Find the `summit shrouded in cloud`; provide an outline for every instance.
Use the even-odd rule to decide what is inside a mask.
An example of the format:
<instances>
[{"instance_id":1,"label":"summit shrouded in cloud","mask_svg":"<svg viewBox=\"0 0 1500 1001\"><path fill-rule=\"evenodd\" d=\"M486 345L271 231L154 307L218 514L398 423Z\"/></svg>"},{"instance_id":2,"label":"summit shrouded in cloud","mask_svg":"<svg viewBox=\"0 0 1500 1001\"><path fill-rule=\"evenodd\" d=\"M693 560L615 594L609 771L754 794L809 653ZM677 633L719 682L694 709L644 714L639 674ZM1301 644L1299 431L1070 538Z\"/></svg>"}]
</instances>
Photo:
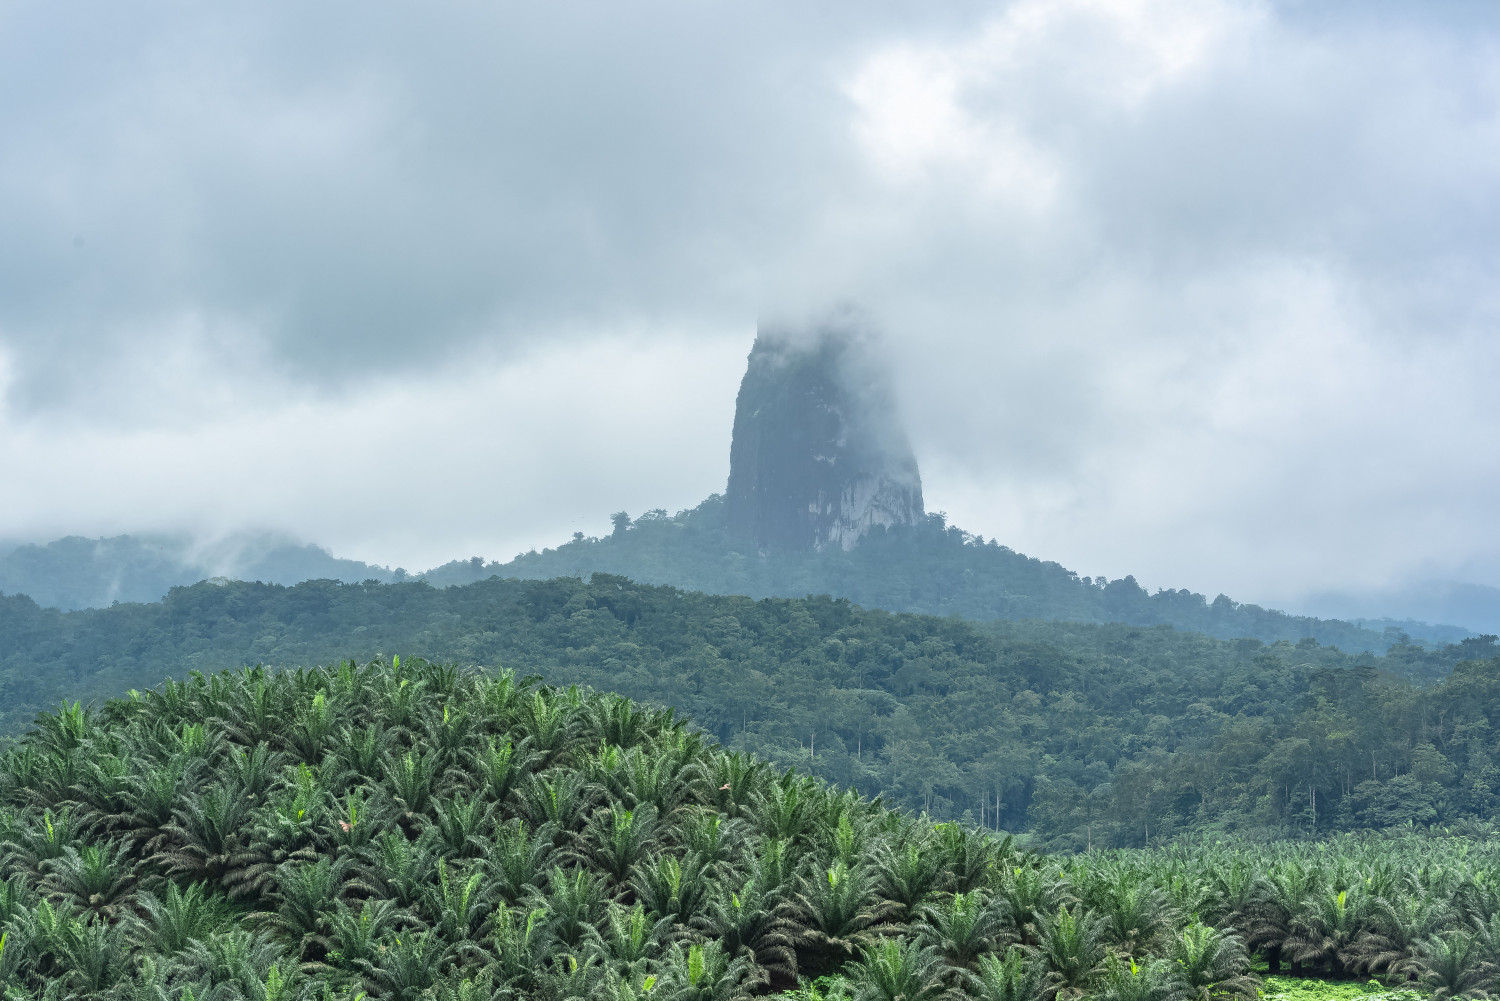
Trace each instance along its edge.
<instances>
[{"instance_id":1,"label":"summit shrouded in cloud","mask_svg":"<svg viewBox=\"0 0 1500 1001\"><path fill-rule=\"evenodd\" d=\"M871 349L868 336L848 320L834 320L803 330L764 328L755 341L737 397L726 502L729 530L761 546L773 548L852 548L871 528L915 525L925 516L917 462L898 417L889 376Z\"/></svg>"}]
</instances>

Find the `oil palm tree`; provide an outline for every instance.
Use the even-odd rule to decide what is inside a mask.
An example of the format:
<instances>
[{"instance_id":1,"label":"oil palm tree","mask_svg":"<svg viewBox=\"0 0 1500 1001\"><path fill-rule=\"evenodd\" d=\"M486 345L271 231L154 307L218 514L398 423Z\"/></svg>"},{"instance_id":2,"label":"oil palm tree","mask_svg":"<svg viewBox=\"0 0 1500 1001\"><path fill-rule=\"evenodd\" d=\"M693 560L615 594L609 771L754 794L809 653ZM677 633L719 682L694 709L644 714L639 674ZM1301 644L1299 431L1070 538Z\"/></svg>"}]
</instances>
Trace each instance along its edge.
<instances>
[{"instance_id":1,"label":"oil palm tree","mask_svg":"<svg viewBox=\"0 0 1500 1001\"><path fill-rule=\"evenodd\" d=\"M1297 961L1326 969L1335 977L1343 976L1357 966L1360 955L1355 945L1366 927L1364 916L1364 898L1357 891L1341 890L1335 893L1326 891L1311 897L1292 920L1291 929L1283 948Z\"/></svg>"},{"instance_id":2,"label":"oil palm tree","mask_svg":"<svg viewBox=\"0 0 1500 1001\"><path fill-rule=\"evenodd\" d=\"M359 961L359 968L370 983L380 992L380 996L398 1001L416 1001L438 978L443 951L442 943L430 932L408 932L393 936L373 961Z\"/></svg>"},{"instance_id":3,"label":"oil palm tree","mask_svg":"<svg viewBox=\"0 0 1500 1001\"><path fill-rule=\"evenodd\" d=\"M602 927L591 927L586 931L587 941L586 948L591 951L622 980L640 982L671 939L674 923L671 917L652 919L639 903L627 908L615 902L610 902Z\"/></svg>"},{"instance_id":4,"label":"oil palm tree","mask_svg":"<svg viewBox=\"0 0 1500 1001\"><path fill-rule=\"evenodd\" d=\"M637 863L630 881L630 887L636 897L652 914L672 918L680 924L690 924L708 899L709 882L704 877L701 863L695 858L680 859L675 855L663 853Z\"/></svg>"},{"instance_id":5,"label":"oil palm tree","mask_svg":"<svg viewBox=\"0 0 1500 1001\"><path fill-rule=\"evenodd\" d=\"M365 899L357 910L343 900L328 917L328 948L326 962L336 968L348 971L356 970L361 962L373 962L377 960L383 938L399 927L416 925L410 914L402 911L390 899Z\"/></svg>"},{"instance_id":6,"label":"oil palm tree","mask_svg":"<svg viewBox=\"0 0 1500 1001\"><path fill-rule=\"evenodd\" d=\"M202 792L188 794L173 811L173 820L164 830L163 847L154 860L164 866L170 875L181 875L193 880L206 879L221 880L254 861L256 854L248 844L250 804L246 794L236 785L219 782Z\"/></svg>"},{"instance_id":7,"label":"oil palm tree","mask_svg":"<svg viewBox=\"0 0 1500 1001\"><path fill-rule=\"evenodd\" d=\"M613 695L601 695L593 698L585 707L580 720L583 730L591 740L597 740L626 750L646 742L658 732L661 726L671 726L671 716L659 721L656 715L625 698Z\"/></svg>"},{"instance_id":8,"label":"oil palm tree","mask_svg":"<svg viewBox=\"0 0 1500 1001\"><path fill-rule=\"evenodd\" d=\"M1103 969L1104 960L1108 954L1102 917L1086 910L1079 904L1071 908L1059 907L1055 915L1037 916L1037 954L1047 967L1048 998L1070 999L1083 996Z\"/></svg>"},{"instance_id":9,"label":"oil palm tree","mask_svg":"<svg viewBox=\"0 0 1500 1001\"><path fill-rule=\"evenodd\" d=\"M863 866L851 867L842 862L836 862L823 873L806 881L803 890L796 895L799 922L802 927L799 946L817 956L825 964L845 961L857 955L860 949L873 943L877 936L875 928L895 911L895 905L879 898L871 879Z\"/></svg>"},{"instance_id":10,"label":"oil palm tree","mask_svg":"<svg viewBox=\"0 0 1500 1001\"><path fill-rule=\"evenodd\" d=\"M75 849L82 844L80 824L71 810L64 808L55 812L49 808L31 814L20 822L12 825L8 836L0 844L0 858L3 862L5 875L21 875L31 882L39 881L47 873L47 863L62 858L70 848Z\"/></svg>"},{"instance_id":11,"label":"oil palm tree","mask_svg":"<svg viewBox=\"0 0 1500 1001\"><path fill-rule=\"evenodd\" d=\"M550 933L561 946L576 952L588 938L589 928L596 928L604 915L607 896L603 881L583 868L567 869L553 866L548 878L548 891L543 903L550 917Z\"/></svg>"},{"instance_id":12,"label":"oil palm tree","mask_svg":"<svg viewBox=\"0 0 1500 1001\"><path fill-rule=\"evenodd\" d=\"M411 908L420 905L427 888L435 878L438 855L433 837L423 836L412 842L398 829L387 831L375 838L364 853L365 859L347 888L350 892L369 897L392 899L401 907Z\"/></svg>"},{"instance_id":13,"label":"oil palm tree","mask_svg":"<svg viewBox=\"0 0 1500 1001\"><path fill-rule=\"evenodd\" d=\"M260 997L270 969L292 969L297 965L267 933L239 928L231 928L191 941L181 954L175 967L176 975L191 984L196 983L206 990L210 996L247 997Z\"/></svg>"},{"instance_id":14,"label":"oil palm tree","mask_svg":"<svg viewBox=\"0 0 1500 1001\"><path fill-rule=\"evenodd\" d=\"M400 818L403 828L413 829L419 826L435 791L440 765L437 754L430 751L423 753L409 750L398 756L389 752L382 757L382 782L402 812Z\"/></svg>"},{"instance_id":15,"label":"oil palm tree","mask_svg":"<svg viewBox=\"0 0 1500 1001\"><path fill-rule=\"evenodd\" d=\"M137 939L161 955L170 955L186 948L189 942L213 934L227 924L229 910L223 898L209 895L202 883L189 884L185 891L175 883L167 882L160 896L150 892L141 892L135 900L141 915L132 918Z\"/></svg>"},{"instance_id":16,"label":"oil palm tree","mask_svg":"<svg viewBox=\"0 0 1500 1001\"><path fill-rule=\"evenodd\" d=\"M582 772L563 768L555 768L532 775L522 796L521 811L532 824L537 826L550 825L549 829L570 840L579 830L591 807L596 803L600 790L586 779Z\"/></svg>"},{"instance_id":17,"label":"oil palm tree","mask_svg":"<svg viewBox=\"0 0 1500 1001\"><path fill-rule=\"evenodd\" d=\"M1113 954L1107 961L1104 970L1092 995L1103 1001L1173 1001L1182 996L1179 978L1171 963L1158 957L1139 961Z\"/></svg>"},{"instance_id":18,"label":"oil palm tree","mask_svg":"<svg viewBox=\"0 0 1500 1001\"><path fill-rule=\"evenodd\" d=\"M892 913L897 916L915 914L922 902L938 885L944 873L944 854L925 838L914 838L898 846L882 843L875 855L875 863L881 895L893 905Z\"/></svg>"},{"instance_id":19,"label":"oil palm tree","mask_svg":"<svg viewBox=\"0 0 1500 1001\"><path fill-rule=\"evenodd\" d=\"M1436 1001L1449 998L1488 998L1497 986L1497 970L1483 960L1473 935L1462 929L1424 939L1418 946L1419 984Z\"/></svg>"},{"instance_id":20,"label":"oil palm tree","mask_svg":"<svg viewBox=\"0 0 1500 1001\"><path fill-rule=\"evenodd\" d=\"M1246 1001L1255 1001L1259 994L1259 980L1250 973L1249 959L1241 939L1232 929L1216 929L1195 921L1173 937L1167 958L1176 964L1184 1001L1214 1001L1220 999L1242 998Z\"/></svg>"},{"instance_id":21,"label":"oil palm tree","mask_svg":"<svg viewBox=\"0 0 1500 1001\"><path fill-rule=\"evenodd\" d=\"M512 908L502 902L497 905L490 924L491 932L489 951L494 961L486 968L493 971L494 978L504 988L526 998L536 987L553 947L548 911L540 906L527 909Z\"/></svg>"},{"instance_id":22,"label":"oil palm tree","mask_svg":"<svg viewBox=\"0 0 1500 1001\"><path fill-rule=\"evenodd\" d=\"M347 860L335 861L325 857L314 863L291 863L280 867L275 876L276 889L270 898L276 903L276 911L256 912L257 924L271 930L293 944L298 960L320 960L329 948L333 914L337 912L344 888L344 876L349 866Z\"/></svg>"},{"instance_id":23,"label":"oil palm tree","mask_svg":"<svg viewBox=\"0 0 1500 1001\"><path fill-rule=\"evenodd\" d=\"M916 925L918 940L932 948L956 971L970 970L980 955L995 951L1011 940L1007 911L1003 904L990 898L980 889L968 893L960 892L949 895L939 903L928 903L921 906L919 912L920 922Z\"/></svg>"},{"instance_id":24,"label":"oil palm tree","mask_svg":"<svg viewBox=\"0 0 1500 1001\"><path fill-rule=\"evenodd\" d=\"M1009 922L1024 943L1035 944L1039 935L1038 926L1060 907L1070 902L1070 895L1055 874L1035 864L1022 864L1001 869L998 875L996 899L1003 902Z\"/></svg>"},{"instance_id":25,"label":"oil palm tree","mask_svg":"<svg viewBox=\"0 0 1500 1001\"><path fill-rule=\"evenodd\" d=\"M1101 929L1109 944L1126 955L1139 955L1154 951L1160 940L1176 922L1176 915L1165 893L1135 874L1123 871L1113 874L1091 897L1090 902L1102 918Z\"/></svg>"},{"instance_id":26,"label":"oil palm tree","mask_svg":"<svg viewBox=\"0 0 1500 1001\"><path fill-rule=\"evenodd\" d=\"M512 792L530 772L530 767L536 757L529 752L528 742L524 739L517 745L508 738L490 735L469 752L470 770L479 778L483 794L490 802L502 808L507 804Z\"/></svg>"},{"instance_id":27,"label":"oil palm tree","mask_svg":"<svg viewBox=\"0 0 1500 1001\"><path fill-rule=\"evenodd\" d=\"M965 993L976 1001L1043 1001L1050 987L1045 966L1032 951L1013 945L1003 956L992 954L980 956L974 971L965 977Z\"/></svg>"},{"instance_id":28,"label":"oil palm tree","mask_svg":"<svg viewBox=\"0 0 1500 1001\"><path fill-rule=\"evenodd\" d=\"M1405 892L1389 897L1373 897L1364 916L1364 926L1358 934L1351 949L1351 966L1362 972L1375 972L1404 977L1411 972L1420 942L1445 927L1451 927L1453 910L1449 904L1424 893L1417 887L1412 887Z\"/></svg>"},{"instance_id":29,"label":"oil palm tree","mask_svg":"<svg viewBox=\"0 0 1500 1001\"><path fill-rule=\"evenodd\" d=\"M545 884L547 874L556 854L556 826L547 822L533 830L519 818L502 826L497 833L487 864L488 871L502 896L512 904L525 900L533 889Z\"/></svg>"},{"instance_id":30,"label":"oil palm tree","mask_svg":"<svg viewBox=\"0 0 1500 1001\"><path fill-rule=\"evenodd\" d=\"M681 816L677 831L682 846L687 854L694 856L702 865L706 873L718 878L732 868L734 861L742 856L746 849L748 827L742 820L726 817L709 808L695 807Z\"/></svg>"},{"instance_id":31,"label":"oil palm tree","mask_svg":"<svg viewBox=\"0 0 1500 1001\"><path fill-rule=\"evenodd\" d=\"M487 853L491 843L488 834L492 830L493 806L481 798L458 795L448 799L434 802L432 806L432 827L442 852L449 857L464 858L479 858Z\"/></svg>"},{"instance_id":32,"label":"oil palm tree","mask_svg":"<svg viewBox=\"0 0 1500 1001\"><path fill-rule=\"evenodd\" d=\"M752 804L761 799L764 793L769 772L769 763L739 752L717 752L712 755L707 776L710 803L715 810L726 817L738 817L749 810Z\"/></svg>"},{"instance_id":33,"label":"oil palm tree","mask_svg":"<svg viewBox=\"0 0 1500 1001\"><path fill-rule=\"evenodd\" d=\"M812 821L809 799L810 794L807 780L788 772L778 780L770 782L754 808L754 820L762 836L783 841L795 840L808 829Z\"/></svg>"},{"instance_id":34,"label":"oil palm tree","mask_svg":"<svg viewBox=\"0 0 1500 1001\"><path fill-rule=\"evenodd\" d=\"M1287 947L1288 940L1294 933L1294 924L1315 889L1316 873L1299 858L1293 857L1273 862L1259 885L1257 897L1251 908L1244 928L1248 945L1265 953L1270 974L1278 974L1283 959L1293 957L1293 950Z\"/></svg>"},{"instance_id":35,"label":"oil palm tree","mask_svg":"<svg viewBox=\"0 0 1500 1001\"><path fill-rule=\"evenodd\" d=\"M676 944L667 954L658 988L664 998L673 1001L742 1001L753 996L763 981L761 972L744 957L731 956L716 941L706 943Z\"/></svg>"},{"instance_id":36,"label":"oil palm tree","mask_svg":"<svg viewBox=\"0 0 1500 1001\"><path fill-rule=\"evenodd\" d=\"M1013 838L1008 835L998 840L989 832L968 827L958 823L950 822L933 825L935 847L942 853L943 887L955 892L967 893L983 885L988 879L994 867L1009 864L1014 855Z\"/></svg>"},{"instance_id":37,"label":"oil palm tree","mask_svg":"<svg viewBox=\"0 0 1500 1001\"><path fill-rule=\"evenodd\" d=\"M852 966L850 976L855 1001L934 1001L947 993L944 978L944 965L935 949L922 947L915 943L887 937L863 948L859 962Z\"/></svg>"},{"instance_id":38,"label":"oil palm tree","mask_svg":"<svg viewBox=\"0 0 1500 1001\"><path fill-rule=\"evenodd\" d=\"M783 894L768 891L753 874L736 890L721 882L706 901L702 910L691 919L693 928L719 942L730 956L746 956L763 972L768 983L781 988L789 987L797 983L797 957L795 948L799 926Z\"/></svg>"},{"instance_id":39,"label":"oil palm tree","mask_svg":"<svg viewBox=\"0 0 1500 1001\"><path fill-rule=\"evenodd\" d=\"M601 870L616 884L624 883L655 841L658 814L654 806L646 804L630 809L618 806L600 808L589 821L582 840L583 848L573 854L582 861L588 861Z\"/></svg>"},{"instance_id":40,"label":"oil palm tree","mask_svg":"<svg viewBox=\"0 0 1500 1001\"><path fill-rule=\"evenodd\" d=\"M62 856L43 862L46 874L40 883L41 891L54 899L71 899L85 909L108 921L113 920L122 907L129 905L132 890L136 882L135 867L130 856L129 843L107 843L66 847Z\"/></svg>"}]
</instances>

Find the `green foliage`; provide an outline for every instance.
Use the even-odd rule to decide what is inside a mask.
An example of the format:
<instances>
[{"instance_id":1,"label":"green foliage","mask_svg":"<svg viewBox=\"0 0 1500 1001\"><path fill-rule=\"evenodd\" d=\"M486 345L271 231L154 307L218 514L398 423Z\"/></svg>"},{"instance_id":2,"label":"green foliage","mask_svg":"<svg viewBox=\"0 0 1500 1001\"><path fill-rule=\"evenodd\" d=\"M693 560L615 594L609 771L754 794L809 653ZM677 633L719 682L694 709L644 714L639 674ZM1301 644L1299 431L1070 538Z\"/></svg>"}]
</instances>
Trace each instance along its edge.
<instances>
[{"instance_id":1,"label":"green foliage","mask_svg":"<svg viewBox=\"0 0 1500 1001\"><path fill-rule=\"evenodd\" d=\"M1408 988L1389 988L1376 981L1330 981L1271 976L1264 979L1260 994L1263 1001L1425 1001L1425 994Z\"/></svg>"},{"instance_id":2,"label":"green foliage","mask_svg":"<svg viewBox=\"0 0 1500 1001\"><path fill-rule=\"evenodd\" d=\"M714 594L744 594L760 598L828 594L872 608L963 618L976 621L1040 619L1093 623L1119 622L1139 626L1168 625L1225 639L1256 637L1267 643L1310 639L1351 650L1383 650L1400 636L1392 628L1380 633L1346 622L1297 616L1182 590L1146 591L1131 577L1113 581L1083 577L1056 564L1032 558L948 525L944 516L935 513L916 526L876 529L852 549L761 551L728 531L723 497L715 496L674 516L652 510L633 522L622 512L614 516L614 533L602 539L579 537L554 549L528 552L505 564L460 560L424 573L423 578L439 586L463 585L495 575L535 579L603 573ZM1399 625L1436 642L1455 642L1468 634L1459 628L1404 622Z\"/></svg>"},{"instance_id":3,"label":"green foliage","mask_svg":"<svg viewBox=\"0 0 1500 1001\"><path fill-rule=\"evenodd\" d=\"M1500 805L1500 765L1492 748L1500 710L1500 660L1487 639L1437 651L1398 645L1383 657L1350 655L1312 642L1219 641L1170 629L1032 622L987 624L870 611L827 598L759 600L685 593L598 575L591 582L491 580L460 588L310 583L289 589L244 583L178 589L164 602L61 615L19 598L0 598L0 631L13 640L0 654L0 722L14 732L61 696L96 696L146 686L209 662L332 660L351 647L372 653L414 645L466 663L504 663L555 682L587 684L681 711L740 758L717 758L683 772L691 752L641 754L671 726L629 698L604 698L580 711L565 690L548 694L512 681L485 692L483 705L461 706L447 680L345 665L321 693L270 684L263 670L230 697L224 681L204 699L224 725L206 731L199 719L151 723L152 768L129 769L116 748L76 753L98 714L70 700L6 767L17 783L79 789L79 799L123 826L178 843L181 874L234 866L243 811L288 763L318 766L317 787L276 789L283 812L277 848L295 854L335 812L357 842L388 812L411 828L453 769L485 777L460 800L439 799L449 837L484 809L518 812L533 828L591 818L605 796L621 798L629 811L650 804L664 823L690 800L793 837L810 823L794 783L762 804L746 794L768 762L805 771L894 804L993 830L1032 832L1037 845L1068 850L1148 844L1199 831L1272 838L1492 822ZM151 714L196 696L178 679L114 710L120 716ZM583 744L592 766L549 775L560 750ZM203 777L227 747L237 765L215 785ZM391 795L362 801L356 776L372 775ZM350 714L359 705L380 708L372 723ZM480 718L525 728L521 738ZM348 812L373 811L361 831ZM1419 688L1399 679L1446 676Z\"/></svg>"},{"instance_id":4,"label":"green foliage","mask_svg":"<svg viewBox=\"0 0 1500 1001\"><path fill-rule=\"evenodd\" d=\"M197 676L89 712L67 703L0 758L0 982L11 995L169 999L437 998L470 1001L516 998L734 999L795 989L803 998L968 998L1014 1001L1093 997L1130 1001L1253 998L1249 947L1304 974L1365 978L1372 974L1443 997L1476 997L1500 988L1500 845L1445 836L1349 837L1323 842L1211 842L1067 856L1036 856L981 828L894 813L874 800L715 745L673 714L593 692L412 662ZM101 794L91 774L130 790L172 773L169 820ZM492 769L467 765L505 753L503 792ZM275 718L247 726L267 704L281 707ZM367 733L383 734L379 755L362 747ZM116 763L92 772L71 767L73 761Z\"/></svg>"}]
</instances>

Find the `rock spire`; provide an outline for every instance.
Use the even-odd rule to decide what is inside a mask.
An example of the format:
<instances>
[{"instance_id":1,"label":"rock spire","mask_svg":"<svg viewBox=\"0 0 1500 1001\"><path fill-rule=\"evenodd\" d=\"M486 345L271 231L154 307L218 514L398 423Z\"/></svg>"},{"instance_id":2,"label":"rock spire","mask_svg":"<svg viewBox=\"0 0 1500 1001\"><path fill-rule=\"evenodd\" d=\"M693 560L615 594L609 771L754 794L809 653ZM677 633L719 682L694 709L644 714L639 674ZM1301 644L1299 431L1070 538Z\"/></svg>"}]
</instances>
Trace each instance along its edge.
<instances>
[{"instance_id":1,"label":"rock spire","mask_svg":"<svg viewBox=\"0 0 1500 1001\"><path fill-rule=\"evenodd\" d=\"M765 549L851 548L874 527L914 524L924 516L921 482L915 457L898 419L889 375L877 360L868 338L849 324L828 323L814 330L762 329L753 346L737 399L726 502L729 530Z\"/></svg>"}]
</instances>

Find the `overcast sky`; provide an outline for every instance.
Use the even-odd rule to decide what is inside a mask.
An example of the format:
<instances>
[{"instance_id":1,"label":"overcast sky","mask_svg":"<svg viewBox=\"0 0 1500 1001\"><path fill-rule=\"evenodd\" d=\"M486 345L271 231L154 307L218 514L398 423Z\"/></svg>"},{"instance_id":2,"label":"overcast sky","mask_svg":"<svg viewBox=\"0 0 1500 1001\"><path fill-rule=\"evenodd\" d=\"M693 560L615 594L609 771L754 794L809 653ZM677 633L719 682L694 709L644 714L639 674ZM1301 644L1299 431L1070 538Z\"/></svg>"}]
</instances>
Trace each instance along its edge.
<instances>
[{"instance_id":1,"label":"overcast sky","mask_svg":"<svg viewBox=\"0 0 1500 1001\"><path fill-rule=\"evenodd\" d=\"M1492 3L1269 3L1234 0L1095 0L807 4L644 0L640 3L0 4L0 539L270 527L368 561L417 568L476 554L494 558L607 528L610 511L689 507L726 482L734 393L758 323L856 301L884 328L930 505L970 530L1080 571L1260 600L1437 576L1500 585L1500 7Z\"/></svg>"}]
</instances>

